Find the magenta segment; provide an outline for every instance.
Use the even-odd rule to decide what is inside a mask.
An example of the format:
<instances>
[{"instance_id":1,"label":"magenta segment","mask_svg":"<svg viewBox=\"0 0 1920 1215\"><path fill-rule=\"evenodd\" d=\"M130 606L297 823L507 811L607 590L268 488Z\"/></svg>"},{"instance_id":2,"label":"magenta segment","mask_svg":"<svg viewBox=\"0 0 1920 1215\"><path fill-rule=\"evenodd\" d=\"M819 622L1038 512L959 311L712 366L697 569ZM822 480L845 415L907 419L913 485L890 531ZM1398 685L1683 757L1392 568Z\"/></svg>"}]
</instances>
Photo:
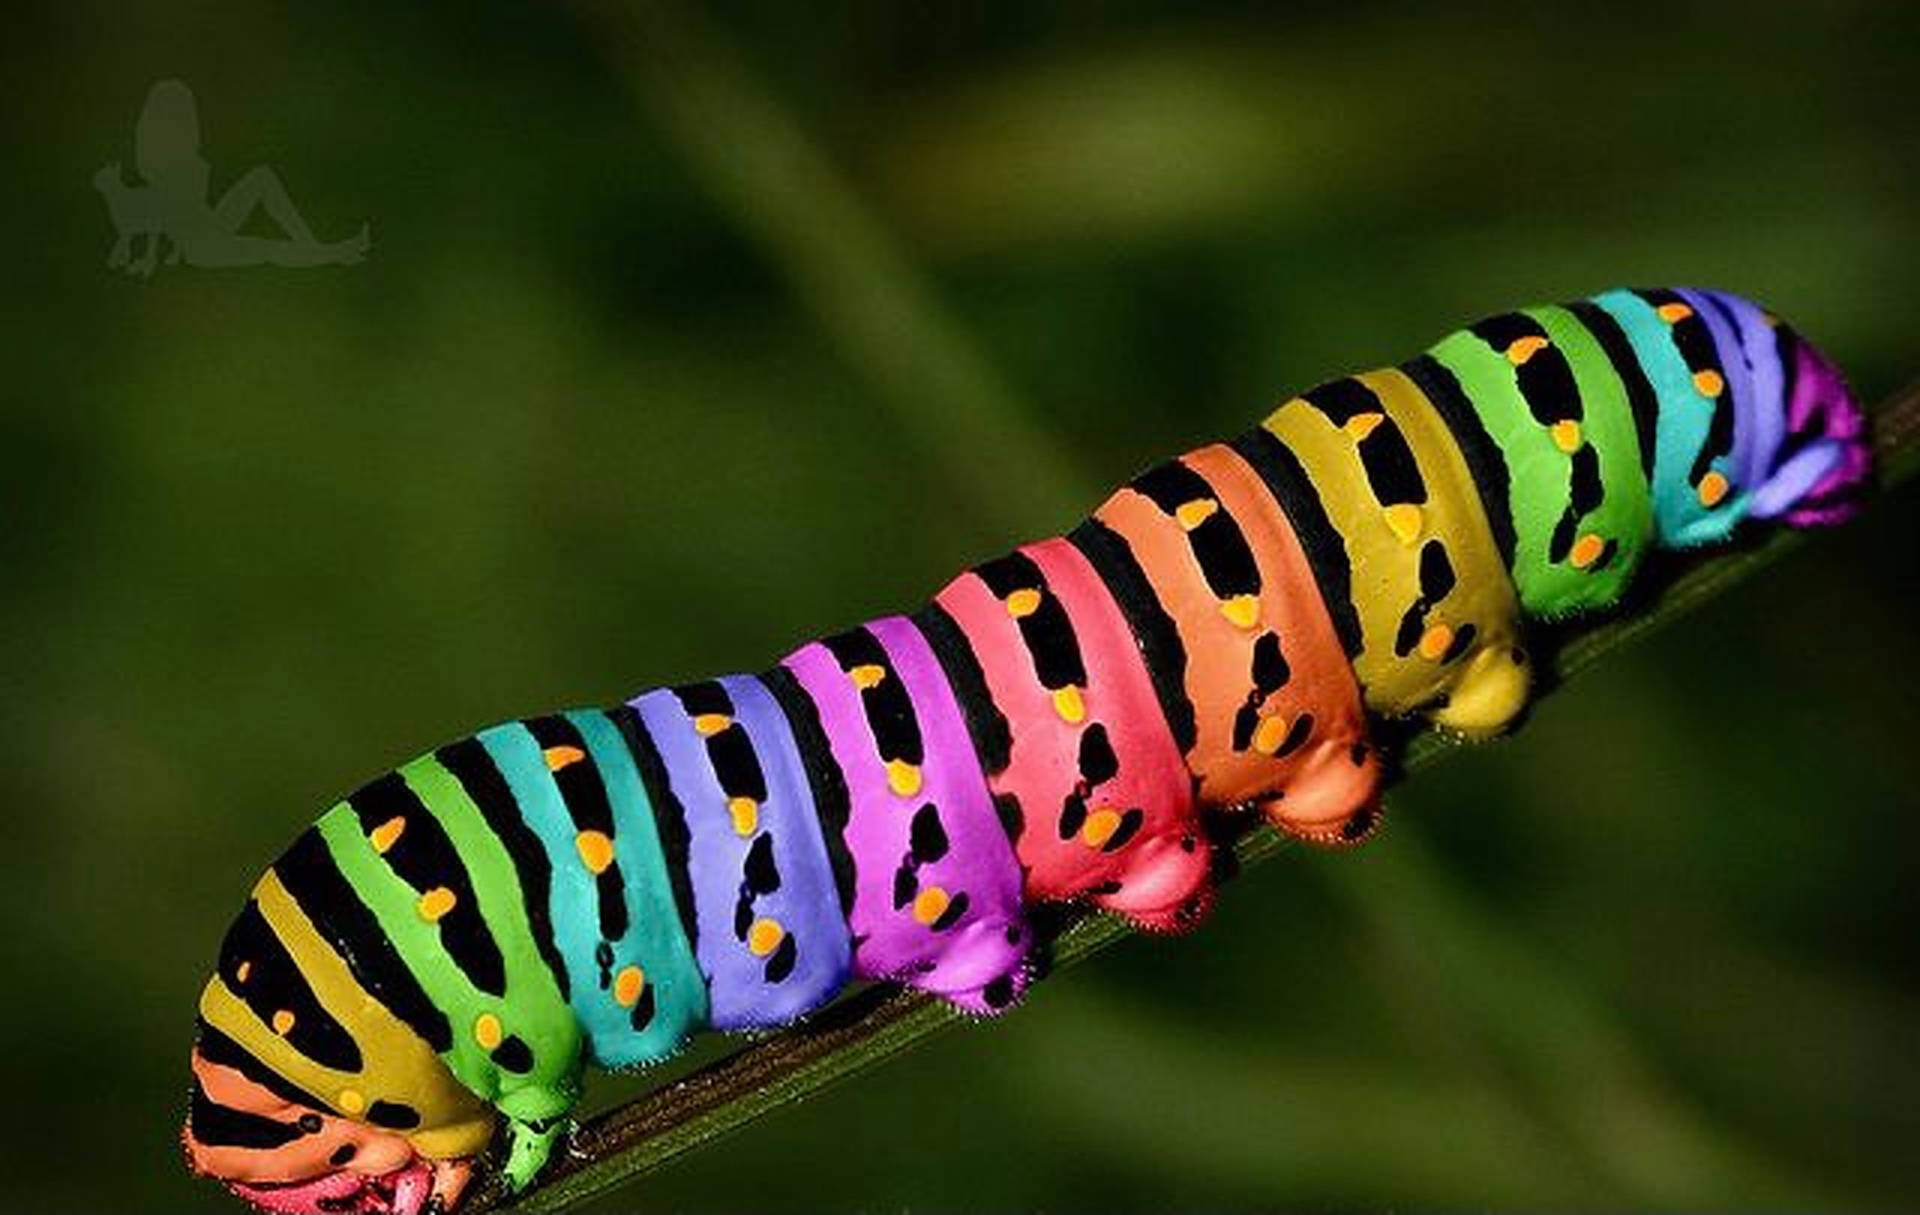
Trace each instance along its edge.
<instances>
[{"instance_id":1,"label":"magenta segment","mask_svg":"<svg viewBox=\"0 0 1920 1215\"><path fill-rule=\"evenodd\" d=\"M1024 992L1030 932L1025 922L1020 868L999 821L955 696L923 635L904 617L888 617L823 642L809 643L784 661L817 709L834 762L845 780L850 804L843 838L855 868L855 896L848 922L855 941L853 969L856 978L896 980L941 996L965 1010L986 1015L1007 1008Z\"/></svg>"},{"instance_id":2,"label":"magenta segment","mask_svg":"<svg viewBox=\"0 0 1920 1215\"><path fill-rule=\"evenodd\" d=\"M1788 524L1798 527L1828 526L1844 522L1859 512L1860 500L1871 481L1872 455L1868 424L1864 410L1850 393L1840 372L1815 346L1796 333L1790 336L1795 368L1788 409L1790 442L1806 442L1808 451L1824 451L1827 470L1780 512Z\"/></svg>"}]
</instances>

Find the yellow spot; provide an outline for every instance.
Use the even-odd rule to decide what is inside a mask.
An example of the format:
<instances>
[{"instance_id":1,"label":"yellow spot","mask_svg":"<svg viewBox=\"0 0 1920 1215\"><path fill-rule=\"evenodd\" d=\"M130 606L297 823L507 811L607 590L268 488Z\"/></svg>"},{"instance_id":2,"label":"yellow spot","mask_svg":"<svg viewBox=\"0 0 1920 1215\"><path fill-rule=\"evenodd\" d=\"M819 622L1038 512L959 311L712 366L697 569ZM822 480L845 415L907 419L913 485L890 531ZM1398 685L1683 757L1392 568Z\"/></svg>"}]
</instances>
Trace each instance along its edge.
<instances>
[{"instance_id":1,"label":"yellow spot","mask_svg":"<svg viewBox=\"0 0 1920 1215\"><path fill-rule=\"evenodd\" d=\"M1718 471L1709 471L1701 480L1697 487L1698 498L1703 506L1712 507L1724 499L1730 488L1729 480Z\"/></svg>"},{"instance_id":2,"label":"yellow spot","mask_svg":"<svg viewBox=\"0 0 1920 1215\"><path fill-rule=\"evenodd\" d=\"M378 825L369 835L369 840L376 852L383 855L389 851L402 835L407 824L403 816L395 816Z\"/></svg>"},{"instance_id":3,"label":"yellow spot","mask_svg":"<svg viewBox=\"0 0 1920 1215\"><path fill-rule=\"evenodd\" d=\"M1121 815L1111 809L1101 808L1089 814L1080 832L1080 839L1085 846L1094 849L1104 846L1112 837L1121 824Z\"/></svg>"},{"instance_id":4,"label":"yellow spot","mask_svg":"<svg viewBox=\"0 0 1920 1215\"><path fill-rule=\"evenodd\" d=\"M1511 364L1517 367L1526 364L1535 354L1551 345L1546 338L1536 335L1528 335L1516 340L1506 348L1505 355Z\"/></svg>"},{"instance_id":5,"label":"yellow spot","mask_svg":"<svg viewBox=\"0 0 1920 1215\"><path fill-rule=\"evenodd\" d=\"M886 667L876 664L861 664L851 669L848 673L851 681L857 689L864 690L874 687L883 681L886 675Z\"/></svg>"},{"instance_id":6,"label":"yellow spot","mask_svg":"<svg viewBox=\"0 0 1920 1215\"><path fill-rule=\"evenodd\" d=\"M710 713L696 716L693 723L697 733L703 738L712 736L728 729L732 723L731 717L725 714Z\"/></svg>"},{"instance_id":7,"label":"yellow spot","mask_svg":"<svg viewBox=\"0 0 1920 1215\"><path fill-rule=\"evenodd\" d=\"M416 905L417 914L424 920L430 923L437 922L452 910L458 901L452 890L445 887L435 887L422 894Z\"/></svg>"},{"instance_id":8,"label":"yellow spot","mask_svg":"<svg viewBox=\"0 0 1920 1215\"><path fill-rule=\"evenodd\" d=\"M764 957L776 950L786 934L785 929L775 920L763 917L755 920L749 930L747 937L748 948L755 956Z\"/></svg>"},{"instance_id":9,"label":"yellow spot","mask_svg":"<svg viewBox=\"0 0 1920 1215\"><path fill-rule=\"evenodd\" d=\"M929 886L918 893L913 901L912 912L914 919L921 924L929 926L935 922L947 911L951 901L950 896L943 888L936 886Z\"/></svg>"},{"instance_id":10,"label":"yellow spot","mask_svg":"<svg viewBox=\"0 0 1920 1215\"><path fill-rule=\"evenodd\" d=\"M272 1030L278 1035L283 1037L287 1035L295 1025L295 1015L289 1010L281 1009L274 1013L271 1020Z\"/></svg>"},{"instance_id":11,"label":"yellow spot","mask_svg":"<svg viewBox=\"0 0 1920 1215\"><path fill-rule=\"evenodd\" d=\"M1040 591L1029 588L1023 588L1010 593L1004 602L1008 613L1016 619L1026 617L1038 609L1042 600Z\"/></svg>"},{"instance_id":12,"label":"yellow spot","mask_svg":"<svg viewBox=\"0 0 1920 1215\"><path fill-rule=\"evenodd\" d=\"M491 1051L500 1045L504 1037L503 1028L497 1016L491 1013L482 1013L474 1020L473 1035L476 1042L483 1050Z\"/></svg>"},{"instance_id":13,"label":"yellow spot","mask_svg":"<svg viewBox=\"0 0 1920 1215\"><path fill-rule=\"evenodd\" d=\"M1699 393L1707 398L1716 398L1725 390L1724 378L1718 373L1710 369L1696 373L1693 377L1693 383Z\"/></svg>"},{"instance_id":14,"label":"yellow spot","mask_svg":"<svg viewBox=\"0 0 1920 1215\"><path fill-rule=\"evenodd\" d=\"M732 827L736 835L746 837L754 833L758 825L758 804L753 798L742 796L730 798L728 806Z\"/></svg>"},{"instance_id":15,"label":"yellow spot","mask_svg":"<svg viewBox=\"0 0 1920 1215\"><path fill-rule=\"evenodd\" d=\"M1253 595L1239 595L1221 602L1220 611L1227 620L1242 629L1252 629L1259 620L1260 606L1257 597Z\"/></svg>"},{"instance_id":16,"label":"yellow spot","mask_svg":"<svg viewBox=\"0 0 1920 1215\"><path fill-rule=\"evenodd\" d=\"M339 1092L335 1103L338 1109L349 1115L357 1115L364 1111L367 1103L363 1094L354 1089L344 1089Z\"/></svg>"},{"instance_id":17,"label":"yellow spot","mask_svg":"<svg viewBox=\"0 0 1920 1215\"><path fill-rule=\"evenodd\" d=\"M1209 498L1191 500L1180 505L1175 512L1175 518L1184 530L1191 531L1217 512L1218 504L1216 500Z\"/></svg>"},{"instance_id":18,"label":"yellow spot","mask_svg":"<svg viewBox=\"0 0 1920 1215\"><path fill-rule=\"evenodd\" d=\"M896 759L887 761L887 779L890 789L897 795L903 797L912 797L918 793L922 784L920 769L916 765Z\"/></svg>"},{"instance_id":19,"label":"yellow spot","mask_svg":"<svg viewBox=\"0 0 1920 1215\"><path fill-rule=\"evenodd\" d=\"M1385 419L1383 413L1371 412L1356 415L1348 419L1343 428L1346 434L1357 443L1369 436Z\"/></svg>"},{"instance_id":20,"label":"yellow spot","mask_svg":"<svg viewBox=\"0 0 1920 1215\"><path fill-rule=\"evenodd\" d=\"M576 848L582 862L591 873L597 876L609 868L614 861L614 849L611 839L605 834L596 830L586 830L578 833L575 840Z\"/></svg>"},{"instance_id":21,"label":"yellow spot","mask_svg":"<svg viewBox=\"0 0 1920 1215\"><path fill-rule=\"evenodd\" d=\"M585 752L580 748L567 745L546 748L543 753L546 765L550 771L559 771L586 758Z\"/></svg>"},{"instance_id":22,"label":"yellow spot","mask_svg":"<svg viewBox=\"0 0 1920 1215\"><path fill-rule=\"evenodd\" d=\"M1571 454L1580 448L1583 440L1583 433L1579 423L1571 420L1563 420L1553 424L1549 429L1550 436L1555 446L1564 453Z\"/></svg>"},{"instance_id":23,"label":"yellow spot","mask_svg":"<svg viewBox=\"0 0 1920 1215\"><path fill-rule=\"evenodd\" d=\"M1077 686L1067 685L1052 692L1052 701L1057 713L1064 720L1070 723L1077 723L1083 720L1085 713L1084 701L1081 690Z\"/></svg>"},{"instance_id":24,"label":"yellow spot","mask_svg":"<svg viewBox=\"0 0 1920 1215\"><path fill-rule=\"evenodd\" d=\"M1683 303L1674 302L1661 305L1656 309L1657 315L1664 321L1670 325L1675 324L1694 315L1691 307Z\"/></svg>"},{"instance_id":25,"label":"yellow spot","mask_svg":"<svg viewBox=\"0 0 1920 1215\"><path fill-rule=\"evenodd\" d=\"M1430 661L1440 661L1454 642L1454 631L1446 624L1436 624L1429 627L1422 636L1418 644L1418 652L1424 658Z\"/></svg>"},{"instance_id":26,"label":"yellow spot","mask_svg":"<svg viewBox=\"0 0 1920 1215\"><path fill-rule=\"evenodd\" d=\"M633 965L628 965L618 972L614 979L613 992L616 1001L621 1007L631 1008L637 1003L644 986L644 974L640 967Z\"/></svg>"},{"instance_id":27,"label":"yellow spot","mask_svg":"<svg viewBox=\"0 0 1920 1215\"><path fill-rule=\"evenodd\" d=\"M1569 561L1575 568L1586 569L1599 559L1605 548L1604 541L1596 535L1589 533L1578 538L1570 551Z\"/></svg>"},{"instance_id":28,"label":"yellow spot","mask_svg":"<svg viewBox=\"0 0 1920 1215\"><path fill-rule=\"evenodd\" d=\"M1419 539L1423 525L1423 513L1417 505L1401 503L1386 507L1383 513L1385 522L1402 545L1411 545Z\"/></svg>"},{"instance_id":29,"label":"yellow spot","mask_svg":"<svg viewBox=\"0 0 1920 1215\"><path fill-rule=\"evenodd\" d=\"M252 965L250 961L242 961L237 968L236 973L236 981L243 984L247 981L251 973Z\"/></svg>"},{"instance_id":30,"label":"yellow spot","mask_svg":"<svg viewBox=\"0 0 1920 1215\"><path fill-rule=\"evenodd\" d=\"M1290 724L1284 716L1276 714L1262 718L1255 729L1252 741L1255 748L1263 754L1272 755L1276 753L1286 738Z\"/></svg>"}]
</instances>

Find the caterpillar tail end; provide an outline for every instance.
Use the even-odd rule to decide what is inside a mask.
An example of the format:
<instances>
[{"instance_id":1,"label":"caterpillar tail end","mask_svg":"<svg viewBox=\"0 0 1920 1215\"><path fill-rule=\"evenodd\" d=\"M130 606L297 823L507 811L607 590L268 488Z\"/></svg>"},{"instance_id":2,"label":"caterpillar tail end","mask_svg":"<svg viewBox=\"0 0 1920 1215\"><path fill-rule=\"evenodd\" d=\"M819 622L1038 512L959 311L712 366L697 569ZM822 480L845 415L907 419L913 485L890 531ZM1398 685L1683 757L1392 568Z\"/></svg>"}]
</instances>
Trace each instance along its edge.
<instances>
[{"instance_id":1,"label":"caterpillar tail end","mask_svg":"<svg viewBox=\"0 0 1920 1215\"><path fill-rule=\"evenodd\" d=\"M1840 371L1816 346L1791 330L1782 328L1782 353L1792 360L1792 377L1786 400L1787 434L1764 480L1755 487L1748 511L1756 518L1774 518L1799 529L1840 525L1858 514L1872 479L1871 439L1867 413L1849 389Z\"/></svg>"}]
</instances>

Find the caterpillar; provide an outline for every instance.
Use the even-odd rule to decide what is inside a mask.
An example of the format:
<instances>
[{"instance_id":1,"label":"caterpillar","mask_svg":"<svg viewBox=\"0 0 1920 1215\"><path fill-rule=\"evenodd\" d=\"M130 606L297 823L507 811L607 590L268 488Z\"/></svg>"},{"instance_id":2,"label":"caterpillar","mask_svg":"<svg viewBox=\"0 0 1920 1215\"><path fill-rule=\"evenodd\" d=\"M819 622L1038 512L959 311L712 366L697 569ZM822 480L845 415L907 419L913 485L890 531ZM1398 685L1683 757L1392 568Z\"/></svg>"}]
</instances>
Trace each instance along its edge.
<instances>
[{"instance_id":1,"label":"caterpillar","mask_svg":"<svg viewBox=\"0 0 1920 1215\"><path fill-rule=\"evenodd\" d=\"M1213 898L1215 822L1248 813L1313 844L1354 845L1375 830L1385 758L1369 723L1399 717L1478 739L1512 724L1532 684L1522 624L1615 606L1649 551L1725 543L1747 519L1813 528L1854 514L1871 477L1866 419L1831 362L1753 302L1714 290L1611 290L1572 304L1519 309L1450 334L1411 361L1327 382L1286 401L1254 428L1142 472L1070 531L974 566L910 614L888 616L801 646L766 671L647 691L622 704L509 722L439 748L348 794L271 864L225 937L199 1005L184 1145L189 1165L262 1210L299 1215L452 1211L496 1141L507 1187L524 1188L541 1171L580 1096L584 1067L631 1069L666 1059L698 1031L748 1032L794 1023L854 981L900 982L987 1016L1018 1003L1031 975L1033 905L1077 900L1151 931L1183 931L1202 921Z\"/></svg>"}]
</instances>

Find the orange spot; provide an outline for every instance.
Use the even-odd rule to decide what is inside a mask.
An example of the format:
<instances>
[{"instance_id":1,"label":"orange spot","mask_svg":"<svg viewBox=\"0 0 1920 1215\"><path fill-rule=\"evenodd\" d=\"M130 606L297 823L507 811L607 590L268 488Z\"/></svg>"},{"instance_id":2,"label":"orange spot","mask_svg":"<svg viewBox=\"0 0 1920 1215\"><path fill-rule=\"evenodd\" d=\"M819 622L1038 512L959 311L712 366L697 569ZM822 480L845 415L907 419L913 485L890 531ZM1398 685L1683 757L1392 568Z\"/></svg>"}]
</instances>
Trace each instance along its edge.
<instances>
[{"instance_id":1,"label":"orange spot","mask_svg":"<svg viewBox=\"0 0 1920 1215\"><path fill-rule=\"evenodd\" d=\"M1536 354L1550 345L1548 339L1534 334L1517 339L1505 349L1505 356L1511 364L1517 367L1525 364Z\"/></svg>"},{"instance_id":2,"label":"orange spot","mask_svg":"<svg viewBox=\"0 0 1920 1215\"><path fill-rule=\"evenodd\" d=\"M1218 504L1216 500L1208 498L1191 500L1180 505L1175 512L1175 518L1184 530L1191 531L1217 512Z\"/></svg>"},{"instance_id":3,"label":"orange spot","mask_svg":"<svg viewBox=\"0 0 1920 1215\"><path fill-rule=\"evenodd\" d=\"M252 965L250 961L242 961L237 968L236 973L236 982L243 984L247 981L251 973Z\"/></svg>"},{"instance_id":4,"label":"orange spot","mask_svg":"<svg viewBox=\"0 0 1920 1215\"><path fill-rule=\"evenodd\" d=\"M1006 609L1011 616L1017 619L1026 617L1038 609L1042 600L1040 591L1029 588L1021 588L1008 595L1005 601Z\"/></svg>"},{"instance_id":5,"label":"orange spot","mask_svg":"<svg viewBox=\"0 0 1920 1215\"><path fill-rule=\"evenodd\" d=\"M1349 437L1356 442L1364 441L1385 419L1384 414L1377 412L1356 415L1348 419L1342 428Z\"/></svg>"},{"instance_id":6,"label":"orange spot","mask_svg":"<svg viewBox=\"0 0 1920 1215\"><path fill-rule=\"evenodd\" d=\"M726 714L710 713L696 716L693 723L697 733L702 737L710 737L726 730L732 725L732 718Z\"/></svg>"},{"instance_id":7,"label":"orange spot","mask_svg":"<svg viewBox=\"0 0 1920 1215\"><path fill-rule=\"evenodd\" d=\"M1454 640L1454 631L1446 624L1436 624L1429 627L1423 634L1418 644L1418 654L1429 661L1439 661L1447 652Z\"/></svg>"},{"instance_id":8,"label":"orange spot","mask_svg":"<svg viewBox=\"0 0 1920 1215\"><path fill-rule=\"evenodd\" d=\"M1693 308L1683 303L1674 302L1661 305L1656 309L1657 315L1670 326L1693 315Z\"/></svg>"},{"instance_id":9,"label":"orange spot","mask_svg":"<svg viewBox=\"0 0 1920 1215\"><path fill-rule=\"evenodd\" d=\"M948 910L951 900L947 892L939 886L930 886L920 891L913 900L912 911L914 919L922 925L929 926L935 922Z\"/></svg>"},{"instance_id":10,"label":"orange spot","mask_svg":"<svg viewBox=\"0 0 1920 1215\"><path fill-rule=\"evenodd\" d=\"M369 840L376 852L383 855L389 851L402 835L407 822L403 816L395 816L378 825L369 834Z\"/></svg>"},{"instance_id":11,"label":"orange spot","mask_svg":"<svg viewBox=\"0 0 1920 1215\"><path fill-rule=\"evenodd\" d=\"M611 839L605 834L596 830L586 830L578 833L575 842L578 855L589 872L597 876L605 871L612 865L614 858L614 848Z\"/></svg>"},{"instance_id":12,"label":"orange spot","mask_svg":"<svg viewBox=\"0 0 1920 1215\"><path fill-rule=\"evenodd\" d=\"M354 1089L343 1089L338 1094L335 1105L343 1112L351 1116L359 1114L365 1110L367 1104L364 1095Z\"/></svg>"},{"instance_id":13,"label":"orange spot","mask_svg":"<svg viewBox=\"0 0 1920 1215\"><path fill-rule=\"evenodd\" d=\"M1583 432L1579 423L1571 420L1563 420L1553 424L1549 429L1550 436L1555 446L1564 453L1571 454L1579 449L1583 441Z\"/></svg>"},{"instance_id":14,"label":"orange spot","mask_svg":"<svg viewBox=\"0 0 1920 1215\"><path fill-rule=\"evenodd\" d=\"M1110 809L1102 808L1090 813L1082 827L1079 838L1087 848L1097 849L1103 846L1110 840L1121 824L1122 819L1120 814Z\"/></svg>"},{"instance_id":15,"label":"orange spot","mask_svg":"<svg viewBox=\"0 0 1920 1215\"><path fill-rule=\"evenodd\" d=\"M1239 595L1221 602L1220 611L1229 622L1242 629L1251 629L1259 622L1260 606L1257 597L1253 595Z\"/></svg>"},{"instance_id":16,"label":"orange spot","mask_svg":"<svg viewBox=\"0 0 1920 1215\"><path fill-rule=\"evenodd\" d=\"M1693 377L1693 383L1699 393L1707 398L1716 398L1725 390L1724 378L1718 373L1710 369L1696 373Z\"/></svg>"},{"instance_id":17,"label":"orange spot","mask_svg":"<svg viewBox=\"0 0 1920 1215\"><path fill-rule=\"evenodd\" d=\"M271 1020L271 1025L275 1034L283 1037L287 1035L295 1025L296 1017L291 1011L283 1009L275 1011Z\"/></svg>"},{"instance_id":18,"label":"orange spot","mask_svg":"<svg viewBox=\"0 0 1920 1215\"><path fill-rule=\"evenodd\" d=\"M1420 508L1414 504L1400 503L1385 508L1383 514L1386 524L1402 545L1411 545L1419 539L1423 525L1423 514Z\"/></svg>"},{"instance_id":19,"label":"orange spot","mask_svg":"<svg viewBox=\"0 0 1920 1215\"><path fill-rule=\"evenodd\" d=\"M453 892L445 887L435 887L423 894L419 899L416 905L417 912L422 919L430 923L436 922L450 912L456 905L457 899Z\"/></svg>"},{"instance_id":20,"label":"orange spot","mask_svg":"<svg viewBox=\"0 0 1920 1215\"><path fill-rule=\"evenodd\" d=\"M482 1013L475 1020L473 1030L474 1041L484 1050L491 1051L500 1045L504 1037L503 1027L497 1016L491 1013Z\"/></svg>"},{"instance_id":21,"label":"orange spot","mask_svg":"<svg viewBox=\"0 0 1920 1215\"><path fill-rule=\"evenodd\" d=\"M1052 694L1052 701L1058 715L1064 720L1070 723L1078 723L1084 719L1085 709L1083 697L1080 688L1070 685L1055 690Z\"/></svg>"},{"instance_id":22,"label":"orange spot","mask_svg":"<svg viewBox=\"0 0 1920 1215\"><path fill-rule=\"evenodd\" d=\"M851 669L848 673L850 679L856 688L864 691L881 683L886 675L886 668L877 664L861 664Z\"/></svg>"},{"instance_id":23,"label":"orange spot","mask_svg":"<svg viewBox=\"0 0 1920 1215\"><path fill-rule=\"evenodd\" d=\"M1605 548L1605 542L1596 535L1589 533L1578 538L1570 550L1569 561L1575 568L1586 569L1599 559Z\"/></svg>"},{"instance_id":24,"label":"orange spot","mask_svg":"<svg viewBox=\"0 0 1920 1215\"><path fill-rule=\"evenodd\" d=\"M557 772L586 758L585 752L580 748L567 745L546 748L543 753L546 765L550 771Z\"/></svg>"},{"instance_id":25,"label":"orange spot","mask_svg":"<svg viewBox=\"0 0 1920 1215\"><path fill-rule=\"evenodd\" d=\"M644 986L644 974L639 966L629 965L620 970L616 976L613 987L614 998L621 1007L631 1008L637 1003Z\"/></svg>"},{"instance_id":26,"label":"orange spot","mask_svg":"<svg viewBox=\"0 0 1920 1215\"><path fill-rule=\"evenodd\" d=\"M728 807L732 828L737 836L746 837L754 833L758 825L758 803L752 798L741 796L729 799Z\"/></svg>"},{"instance_id":27,"label":"orange spot","mask_svg":"<svg viewBox=\"0 0 1920 1215\"><path fill-rule=\"evenodd\" d=\"M1284 716L1276 714L1262 718L1255 729L1252 740L1254 748L1264 754L1271 755L1276 753L1286 738L1290 724Z\"/></svg>"},{"instance_id":28,"label":"orange spot","mask_svg":"<svg viewBox=\"0 0 1920 1215\"><path fill-rule=\"evenodd\" d=\"M773 952L779 945L786 935L785 929L775 920L763 917L754 921L749 930L747 937L748 948L755 956L764 957Z\"/></svg>"},{"instance_id":29,"label":"orange spot","mask_svg":"<svg viewBox=\"0 0 1920 1215\"><path fill-rule=\"evenodd\" d=\"M897 795L903 797L912 797L918 793L922 784L922 777L918 766L898 759L886 761L887 777L889 788Z\"/></svg>"},{"instance_id":30,"label":"orange spot","mask_svg":"<svg viewBox=\"0 0 1920 1215\"><path fill-rule=\"evenodd\" d=\"M1718 471L1709 471L1701 480L1697 487L1698 498L1703 506L1713 507L1725 498L1730 488L1729 480Z\"/></svg>"}]
</instances>

